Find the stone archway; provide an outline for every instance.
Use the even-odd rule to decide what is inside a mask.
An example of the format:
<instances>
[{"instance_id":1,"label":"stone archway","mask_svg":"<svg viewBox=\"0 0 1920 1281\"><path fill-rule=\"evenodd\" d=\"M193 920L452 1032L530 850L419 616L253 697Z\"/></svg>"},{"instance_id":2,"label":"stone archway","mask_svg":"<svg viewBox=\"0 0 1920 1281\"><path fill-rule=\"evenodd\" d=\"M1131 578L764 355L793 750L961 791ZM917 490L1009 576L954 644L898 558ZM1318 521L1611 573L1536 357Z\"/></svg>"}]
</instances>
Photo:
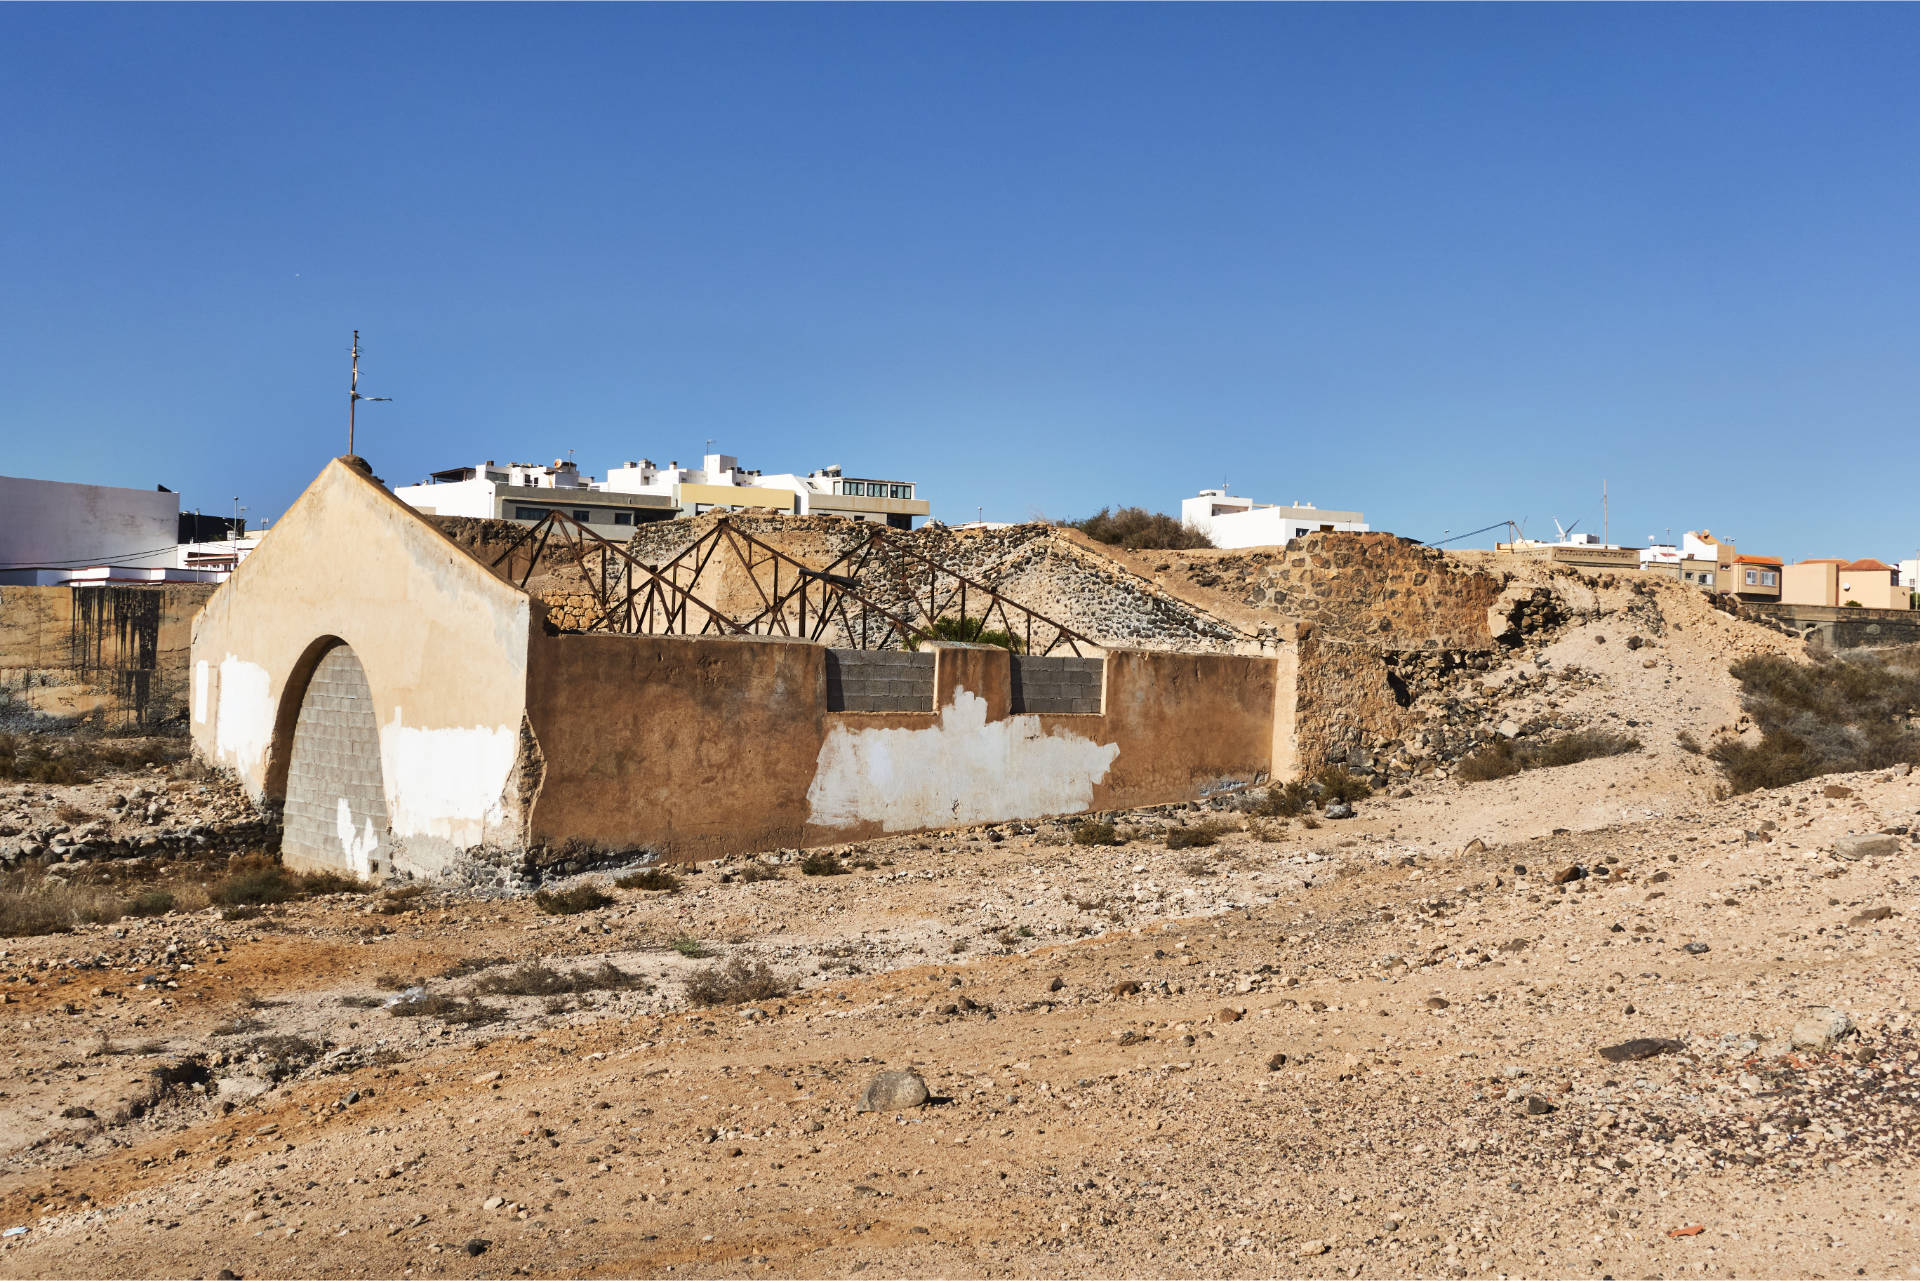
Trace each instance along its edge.
<instances>
[{"instance_id":1,"label":"stone archway","mask_svg":"<svg viewBox=\"0 0 1920 1281\"><path fill-rule=\"evenodd\" d=\"M390 865L388 823L378 723L365 673L352 649L342 642L327 649L314 666L297 711L287 760L283 815L282 860L290 867L305 870L332 869L363 878L376 878Z\"/></svg>"}]
</instances>

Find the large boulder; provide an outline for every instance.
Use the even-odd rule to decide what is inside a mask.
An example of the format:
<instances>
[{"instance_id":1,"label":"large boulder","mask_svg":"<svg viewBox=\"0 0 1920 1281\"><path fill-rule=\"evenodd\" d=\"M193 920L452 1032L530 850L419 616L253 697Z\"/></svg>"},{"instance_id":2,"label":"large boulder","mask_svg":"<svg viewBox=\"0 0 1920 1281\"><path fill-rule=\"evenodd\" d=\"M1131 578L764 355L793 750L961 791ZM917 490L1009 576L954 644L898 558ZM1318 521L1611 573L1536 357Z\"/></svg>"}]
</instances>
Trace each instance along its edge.
<instances>
[{"instance_id":1,"label":"large boulder","mask_svg":"<svg viewBox=\"0 0 1920 1281\"><path fill-rule=\"evenodd\" d=\"M861 1095L858 1112L889 1111L919 1107L928 1103L930 1096L925 1080L915 1071L880 1072L871 1079Z\"/></svg>"}]
</instances>

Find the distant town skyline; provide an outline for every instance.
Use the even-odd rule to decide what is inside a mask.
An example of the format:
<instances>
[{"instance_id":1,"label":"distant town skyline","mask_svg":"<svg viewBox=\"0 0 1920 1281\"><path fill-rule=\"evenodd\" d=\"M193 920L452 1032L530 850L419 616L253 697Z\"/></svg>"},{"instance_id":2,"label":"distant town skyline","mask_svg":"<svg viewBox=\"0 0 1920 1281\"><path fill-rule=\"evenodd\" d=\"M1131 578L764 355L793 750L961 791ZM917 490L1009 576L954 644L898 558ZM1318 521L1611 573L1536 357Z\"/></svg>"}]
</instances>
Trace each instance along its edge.
<instances>
[{"instance_id":1,"label":"distant town skyline","mask_svg":"<svg viewBox=\"0 0 1920 1281\"><path fill-rule=\"evenodd\" d=\"M639 454L689 461L712 447L770 471L840 464L917 482L939 520L1066 518L1121 504L1165 510L1220 482L1259 501L1364 510L1374 527L1431 541L1506 519L1598 529L1604 476L1615 543L1706 527L1766 555L1908 558L1919 544L1908 464L1920 395L1920 252L1913 248L1920 14L1911 7L914 7L9 7L0 12L0 92L17 195L0 218L8 298L0 379L10 475L181 490L185 509L273 518L345 443L348 341L362 330L362 391L360 449L395 486L472 459L576 460L589 472Z\"/></svg>"}]
</instances>

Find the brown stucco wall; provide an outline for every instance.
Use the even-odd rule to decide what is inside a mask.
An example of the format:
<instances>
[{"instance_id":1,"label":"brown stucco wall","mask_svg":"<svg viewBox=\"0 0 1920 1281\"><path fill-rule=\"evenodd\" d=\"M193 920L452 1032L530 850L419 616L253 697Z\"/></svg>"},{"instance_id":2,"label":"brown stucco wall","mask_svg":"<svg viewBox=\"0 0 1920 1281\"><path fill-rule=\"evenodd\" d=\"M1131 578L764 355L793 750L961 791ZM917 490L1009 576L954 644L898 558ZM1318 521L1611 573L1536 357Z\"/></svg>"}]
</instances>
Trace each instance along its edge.
<instances>
[{"instance_id":1,"label":"brown stucco wall","mask_svg":"<svg viewBox=\"0 0 1920 1281\"><path fill-rule=\"evenodd\" d=\"M545 767L529 816L529 837L547 861L647 847L677 859L859 839L876 833L1194 799L1255 781L1271 768L1276 704L1288 703L1274 659L1114 650L1107 654L1102 714L1010 717L1009 655L991 646L936 646L937 710L931 713L828 713L825 709L825 650L811 644L767 639L561 635L536 637L528 660L528 722Z\"/></svg>"},{"instance_id":2,"label":"brown stucco wall","mask_svg":"<svg viewBox=\"0 0 1920 1281\"><path fill-rule=\"evenodd\" d=\"M30 713L58 717L91 717L118 727L153 726L186 714L192 617L216 589L208 583L160 583L94 586L0 586L0 693Z\"/></svg>"},{"instance_id":3,"label":"brown stucco wall","mask_svg":"<svg viewBox=\"0 0 1920 1281\"><path fill-rule=\"evenodd\" d=\"M380 771L392 827L395 867L430 872L478 846L520 842L518 766L532 605L528 596L496 577L367 476L339 460L330 463L200 613L193 626L192 723L196 751L235 772L257 802L280 802L292 728L308 675L331 642L351 645L365 672L379 729Z\"/></svg>"}]
</instances>

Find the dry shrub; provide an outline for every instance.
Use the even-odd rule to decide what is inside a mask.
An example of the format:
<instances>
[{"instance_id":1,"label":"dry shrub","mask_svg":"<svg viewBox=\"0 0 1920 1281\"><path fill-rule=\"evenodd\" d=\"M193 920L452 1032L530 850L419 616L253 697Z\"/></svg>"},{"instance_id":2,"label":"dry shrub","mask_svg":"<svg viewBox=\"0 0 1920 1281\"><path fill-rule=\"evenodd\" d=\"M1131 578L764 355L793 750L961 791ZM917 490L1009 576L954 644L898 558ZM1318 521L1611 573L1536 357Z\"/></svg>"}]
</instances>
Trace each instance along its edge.
<instances>
[{"instance_id":1,"label":"dry shrub","mask_svg":"<svg viewBox=\"0 0 1920 1281\"><path fill-rule=\"evenodd\" d=\"M596 886L588 884L582 884L563 891L537 891L534 897L536 905L542 913L552 915L571 915L597 910L613 903L614 899Z\"/></svg>"},{"instance_id":2,"label":"dry shrub","mask_svg":"<svg viewBox=\"0 0 1920 1281\"><path fill-rule=\"evenodd\" d=\"M826 851L817 851L806 856L799 866L804 876L822 876L847 874L849 869L834 853Z\"/></svg>"},{"instance_id":3,"label":"dry shrub","mask_svg":"<svg viewBox=\"0 0 1920 1281\"><path fill-rule=\"evenodd\" d=\"M1729 669L1742 685L1743 705L1761 732L1759 742L1717 741L1705 754L1721 766L1731 790L1736 793L1783 786L1828 773L1865 771L1920 760L1920 733L1912 722L1920 703L1920 646L1878 653L1829 657L1807 664L1772 655L1743 658Z\"/></svg>"},{"instance_id":4,"label":"dry shrub","mask_svg":"<svg viewBox=\"0 0 1920 1281\"><path fill-rule=\"evenodd\" d=\"M64 802L57 806L55 812L58 819L63 823L73 826L78 826L92 821L95 817L92 813L70 802Z\"/></svg>"},{"instance_id":5,"label":"dry shrub","mask_svg":"<svg viewBox=\"0 0 1920 1281\"><path fill-rule=\"evenodd\" d=\"M422 906L420 900L428 893L425 884L413 883L407 885L390 888L383 892L377 906L378 912L384 915L395 915Z\"/></svg>"},{"instance_id":6,"label":"dry shrub","mask_svg":"<svg viewBox=\"0 0 1920 1281\"><path fill-rule=\"evenodd\" d=\"M1180 870L1189 877L1198 878L1212 877L1219 875L1219 868L1213 863L1205 859L1197 858L1183 863Z\"/></svg>"},{"instance_id":7,"label":"dry shrub","mask_svg":"<svg viewBox=\"0 0 1920 1281\"><path fill-rule=\"evenodd\" d=\"M1288 825L1286 818L1270 819L1255 818L1249 822L1249 831L1257 841L1264 843L1276 843L1284 839Z\"/></svg>"},{"instance_id":8,"label":"dry shrub","mask_svg":"<svg viewBox=\"0 0 1920 1281\"><path fill-rule=\"evenodd\" d=\"M323 894L366 893L371 889L365 882L336 872L324 871L301 874L290 872L278 863L264 856L254 855L235 861L229 875L207 887L209 902L227 908L256 908Z\"/></svg>"},{"instance_id":9,"label":"dry shrub","mask_svg":"<svg viewBox=\"0 0 1920 1281\"><path fill-rule=\"evenodd\" d=\"M71 932L77 925L113 923L123 915L124 905L118 894L106 889L50 884L15 873L0 891L0 937L27 937Z\"/></svg>"},{"instance_id":10,"label":"dry shrub","mask_svg":"<svg viewBox=\"0 0 1920 1281\"><path fill-rule=\"evenodd\" d=\"M1184 827L1172 827L1165 831L1165 843L1168 849L1204 848L1217 844L1219 832L1212 823L1202 823Z\"/></svg>"},{"instance_id":11,"label":"dry shrub","mask_svg":"<svg viewBox=\"0 0 1920 1281\"><path fill-rule=\"evenodd\" d=\"M735 881L746 883L756 883L771 880L782 879L782 874L777 867L758 860L752 860L733 874Z\"/></svg>"},{"instance_id":12,"label":"dry shrub","mask_svg":"<svg viewBox=\"0 0 1920 1281\"><path fill-rule=\"evenodd\" d=\"M175 909L178 899L172 891L161 887L138 892L124 904L126 913L136 917L151 917L163 915Z\"/></svg>"},{"instance_id":13,"label":"dry shrub","mask_svg":"<svg viewBox=\"0 0 1920 1281\"><path fill-rule=\"evenodd\" d=\"M1373 793L1372 785L1363 777L1353 774L1343 766L1332 765L1325 768L1315 777L1314 784L1322 803L1337 801L1349 803L1371 797Z\"/></svg>"},{"instance_id":14,"label":"dry shrub","mask_svg":"<svg viewBox=\"0 0 1920 1281\"><path fill-rule=\"evenodd\" d=\"M1072 844L1080 846L1113 846L1121 843L1119 834L1113 824L1095 821L1083 821L1073 827L1071 837Z\"/></svg>"},{"instance_id":15,"label":"dry shrub","mask_svg":"<svg viewBox=\"0 0 1920 1281\"><path fill-rule=\"evenodd\" d=\"M1637 751L1643 746L1637 737L1595 729L1586 729L1569 733L1549 741L1522 744L1514 740L1501 739L1484 746L1462 760L1456 768L1456 777L1465 782L1485 781L1512 776L1526 770L1555 767Z\"/></svg>"},{"instance_id":16,"label":"dry shrub","mask_svg":"<svg viewBox=\"0 0 1920 1281\"><path fill-rule=\"evenodd\" d=\"M633 988L641 984L641 977L604 962L596 967L565 972L536 961L530 961L501 973L483 976L472 984L472 991L479 995L520 996L551 996Z\"/></svg>"},{"instance_id":17,"label":"dry shrub","mask_svg":"<svg viewBox=\"0 0 1920 1281\"><path fill-rule=\"evenodd\" d=\"M437 994L425 994L412 999L399 1001L387 1007L390 1015L397 1017L433 1017L454 1025L475 1025L504 1021L507 1012L500 1007L469 999L464 1000Z\"/></svg>"},{"instance_id":18,"label":"dry shrub","mask_svg":"<svg viewBox=\"0 0 1920 1281\"><path fill-rule=\"evenodd\" d=\"M1135 505L1114 510L1104 506L1096 515L1079 520L1064 522L1067 526L1079 530L1097 541L1130 549L1182 549L1208 548L1214 545L1206 534L1169 515L1149 512Z\"/></svg>"},{"instance_id":19,"label":"dry shrub","mask_svg":"<svg viewBox=\"0 0 1920 1281\"><path fill-rule=\"evenodd\" d=\"M83 732L64 734L0 734L0 781L64 784L91 782L104 773L143 769L155 764L170 764L184 758L188 749L184 739L114 739Z\"/></svg>"},{"instance_id":20,"label":"dry shrub","mask_svg":"<svg viewBox=\"0 0 1920 1281\"><path fill-rule=\"evenodd\" d=\"M726 961L703 967L688 978L686 989L689 1002L698 1005L728 1005L775 998L785 994L787 986L777 973L763 961L734 956Z\"/></svg>"},{"instance_id":21,"label":"dry shrub","mask_svg":"<svg viewBox=\"0 0 1920 1281\"><path fill-rule=\"evenodd\" d=\"M615 880L614 885L619 889L669 893L677 892L681 885L679 878L662 868L650 867L629 873Z\"/></svg>"},{"instance_id":22,"label":"dry shrub","mask_svg":"<svg viewBox=\"0 0 1920 1281\"><path fill-rule=\"evenodd\" d=\"M1253 813L1259 817L1276 818L1292 818L1308 813L1314 806L1314 795L1310 786L1303 780L1294 780L1280 785L1269 785L1263 798L1254 808Z\"/></svg>"}]
</instances>

